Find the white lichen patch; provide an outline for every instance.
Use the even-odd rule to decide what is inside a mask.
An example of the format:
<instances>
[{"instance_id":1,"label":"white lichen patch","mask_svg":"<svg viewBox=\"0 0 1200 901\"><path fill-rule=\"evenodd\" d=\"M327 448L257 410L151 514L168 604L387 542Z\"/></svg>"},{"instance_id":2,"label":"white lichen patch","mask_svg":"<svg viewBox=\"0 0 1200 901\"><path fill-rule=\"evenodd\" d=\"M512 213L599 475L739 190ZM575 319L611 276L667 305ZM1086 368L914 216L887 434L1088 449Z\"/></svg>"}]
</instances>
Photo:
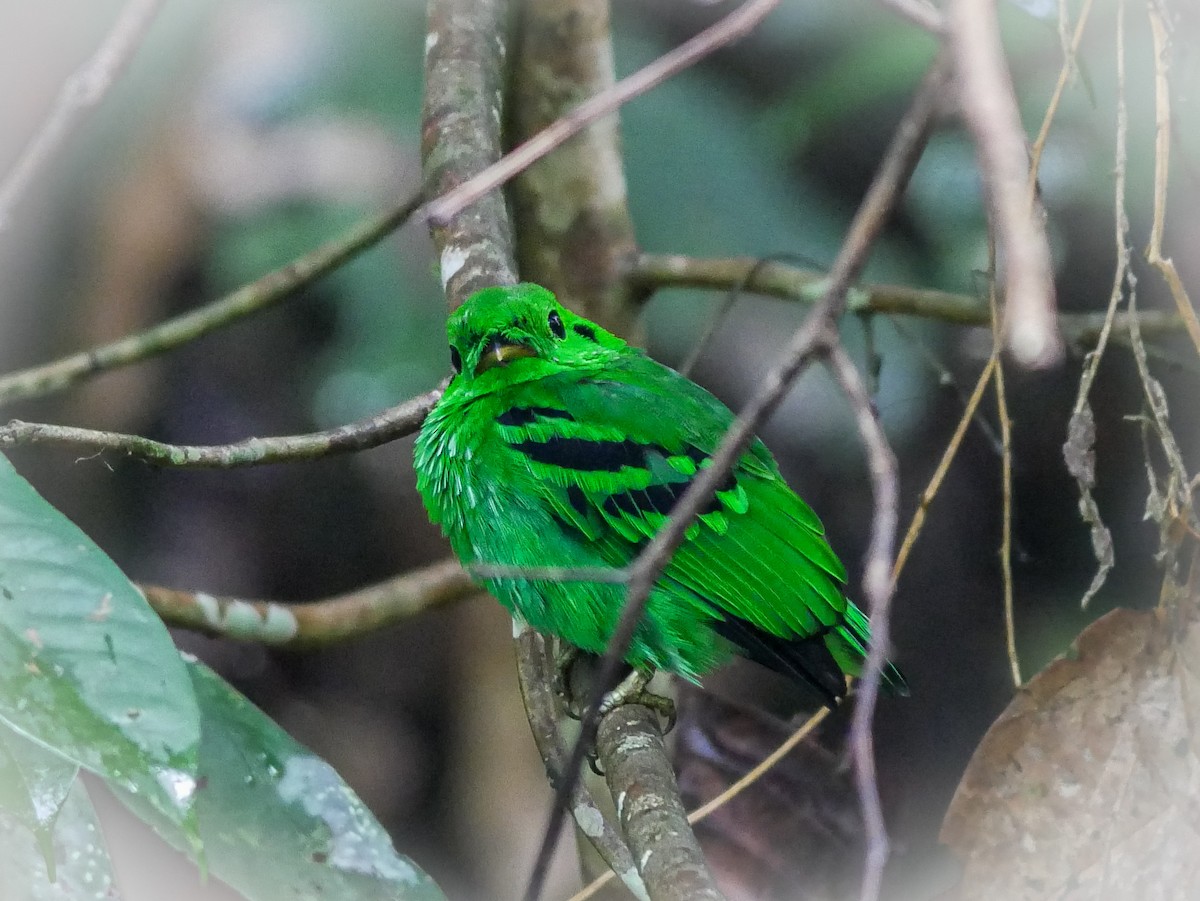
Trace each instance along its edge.
<instances>
[{"instance_id":1,"label":"white lichen patch","mask_svg":"<svg viewBox=\"0 0 1200 901\"><path fill-rule=\"evenodd\" d=\"M595 839L603 836L605 824L603 814L595 808L585 805L577 805L573 812L574 817L581 830L589 837Z\"/></svg>"},{"instance_id":2,"label":"white lichen patch","mask_svg":"<svg viewBox=\"0 0 1200 901\"><path fill-rule=\"evenodd\" d=\"M627 755L634 752L648 749L654 747L655 741L653 737L642 733L636 733L631 735L623 736L618 743L617 752L621 755Z\"/></svg>"},{"instance_id":3,"label":"white lichen patch","mask_svg":"<svg viewBox=\"0 0 1200 901\"><path fill-rule=\"evenodd\" d=\"M443 292L452 278L463 268L469 257L469 250L448 243L442 250L440 262L440 270Z\"/></svg>"}]
</instances>

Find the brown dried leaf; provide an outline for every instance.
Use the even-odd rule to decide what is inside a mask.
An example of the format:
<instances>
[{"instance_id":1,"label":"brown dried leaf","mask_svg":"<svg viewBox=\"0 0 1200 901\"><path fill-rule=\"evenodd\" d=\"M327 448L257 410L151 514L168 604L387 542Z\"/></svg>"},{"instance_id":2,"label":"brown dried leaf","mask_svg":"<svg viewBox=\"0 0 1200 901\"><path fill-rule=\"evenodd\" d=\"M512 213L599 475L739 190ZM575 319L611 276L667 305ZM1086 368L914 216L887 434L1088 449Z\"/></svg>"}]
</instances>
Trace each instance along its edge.
<instances>
[{"instance_id":1,"label":"brown dried leaf","mask_svg":"<svg viewBox=\"0 0 1200 901\"><path fill-rule=\"evenodd\" d=\"M1200 761L1195 724L1200 722L1200 622L1169 623L1159 613L1117 610L1100 619L1081 634L1073 653L1054 661L1022 690L985 736L969 764L943 822L941 839L965 865L958 896L964 899L1164 899L1200 899Z\"/></svg>"}]
</instances>

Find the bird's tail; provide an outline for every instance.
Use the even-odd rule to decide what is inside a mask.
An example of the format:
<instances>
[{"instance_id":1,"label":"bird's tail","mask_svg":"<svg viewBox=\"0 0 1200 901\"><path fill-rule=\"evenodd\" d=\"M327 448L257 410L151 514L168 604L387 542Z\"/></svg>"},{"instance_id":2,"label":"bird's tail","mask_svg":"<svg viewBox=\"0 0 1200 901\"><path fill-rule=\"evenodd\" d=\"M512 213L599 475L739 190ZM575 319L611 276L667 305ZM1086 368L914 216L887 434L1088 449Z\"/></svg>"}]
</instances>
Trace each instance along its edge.
<instances>
[{"instance_id":1,"label":"bird's tail","mask_svg":"<svg viewBox=\"0 0 1200 901\"><path fill-rule=\"evenodd\" d=\"M856 676L860 674L867 654L871 627L867 618L853 603L848 603L844 615L844 621L824 636L825 645L843 672ZM882 672L882 685L891 694L905 696L909 694L908 683L900 671L891 662L885 662Z\"/></svg>"}]
</instances>

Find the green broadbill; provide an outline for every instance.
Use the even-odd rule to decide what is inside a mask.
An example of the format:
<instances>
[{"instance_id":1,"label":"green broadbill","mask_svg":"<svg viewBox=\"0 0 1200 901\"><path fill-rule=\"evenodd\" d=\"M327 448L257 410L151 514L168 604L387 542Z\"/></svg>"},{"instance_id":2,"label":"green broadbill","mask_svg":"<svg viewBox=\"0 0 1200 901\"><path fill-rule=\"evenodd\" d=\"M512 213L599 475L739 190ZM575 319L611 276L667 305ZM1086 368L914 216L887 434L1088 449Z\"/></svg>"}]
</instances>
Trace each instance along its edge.
<instances>
[{"instance_id":1,"label":"green broadbill","mask_svg":"<svg viewBox=\"0 0 1200 901\"><path fill-rule=\"evenodd\" d=\"M423 425L415 448L416 483L433 520L441 526L462 562L532 567L623 567L652 538L699 469L704 469L734 417L730 410L704 389L558 303L553 294L535 284L480 290L449 318L448 333L454 377ZM736 652L813 688L830 704L845 693L845 676L860 673L870 632L867 617L844 595L845 569L830 547L817 515L786 485L770 452L756 439L703 511L656 582L625 660L637 669L665 669L695 681ZM587 652L602 653L621 611L625 592L622 584L505 578L482 582L516 617ZM886 685L903 693L905 681L890 663L882 675Z\"/></svg>"}]
</instances>

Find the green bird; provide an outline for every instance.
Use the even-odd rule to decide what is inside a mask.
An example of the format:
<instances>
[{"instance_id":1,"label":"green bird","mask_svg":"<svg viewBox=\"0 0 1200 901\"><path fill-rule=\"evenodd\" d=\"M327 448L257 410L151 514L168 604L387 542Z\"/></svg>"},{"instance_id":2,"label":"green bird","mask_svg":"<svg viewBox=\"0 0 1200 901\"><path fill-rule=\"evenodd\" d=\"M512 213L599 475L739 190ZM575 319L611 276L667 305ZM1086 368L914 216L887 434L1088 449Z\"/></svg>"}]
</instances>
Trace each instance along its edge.
<instances>
[{"instance_id":1,"label":"green bird","mask_svg":"<svg viewBox=\"0 0 1200 901\"><path fill-rule=\"evenodd\" d=\"M440 525L462 563L525 567L625 567L655 534L699 470L706 469L734 414L703 388L560 304L551 292L533 283L483 289L469 298L447 321L454 377L422 427L414 449L417 486L432 519ZM845 596L846 570L828 544L819 518L787 485L766 446L756 438L696 520L653 587L625 660L638 673L667 670L694 682L737 653L814 689L831 706L846 692L845 675L859 675L869 640L868 618ZM487 578L480 581L517 618L586 652L602 653L623 608L623 584L528 578ZM904 678L890 663L882 675L887 688L906 694Z\"/></svg>"}]
</instances>

